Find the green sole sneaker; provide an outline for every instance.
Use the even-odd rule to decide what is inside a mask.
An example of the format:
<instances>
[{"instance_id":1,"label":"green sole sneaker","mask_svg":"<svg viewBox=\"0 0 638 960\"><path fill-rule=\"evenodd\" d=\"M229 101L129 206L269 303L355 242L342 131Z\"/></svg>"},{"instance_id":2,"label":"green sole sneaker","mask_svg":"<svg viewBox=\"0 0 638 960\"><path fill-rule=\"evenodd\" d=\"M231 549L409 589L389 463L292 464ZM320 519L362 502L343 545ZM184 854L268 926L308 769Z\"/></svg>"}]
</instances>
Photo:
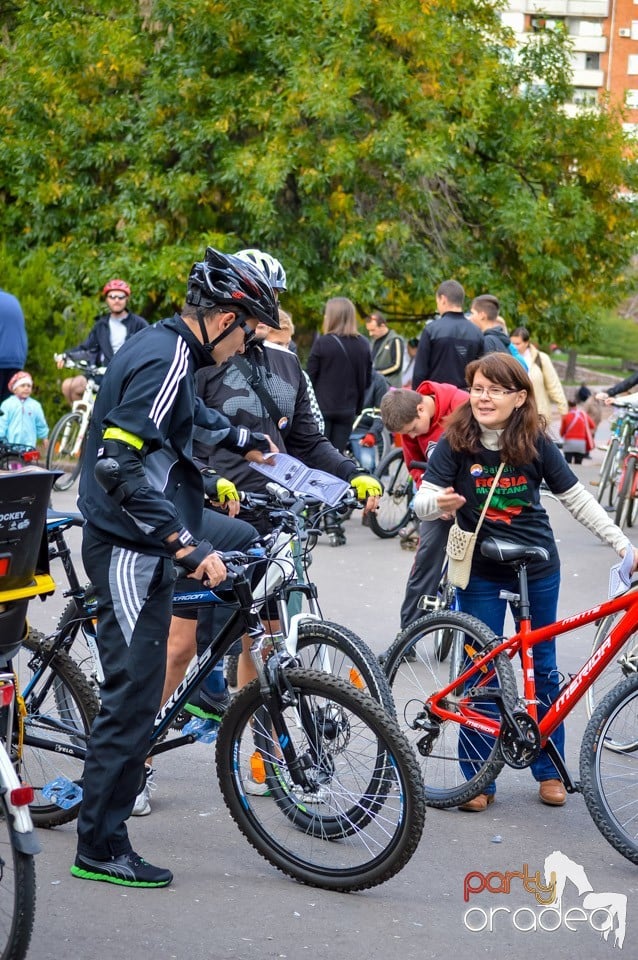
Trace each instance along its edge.
<instances>
[{"instance_id":1,"label":"green sole sneaker","mask_svg":"<svg viewBox=\"0 0 638 960\"><path fill-rule=\"evenodd\" d=\"M151 865L136 853L131 852L106 861L93 859L78 855L70 870L71 875L78 878L111 883L124 886L143 888L155 888L168 886L172 882L173 876L169 870Z\"/></svg>"}]
</instances>

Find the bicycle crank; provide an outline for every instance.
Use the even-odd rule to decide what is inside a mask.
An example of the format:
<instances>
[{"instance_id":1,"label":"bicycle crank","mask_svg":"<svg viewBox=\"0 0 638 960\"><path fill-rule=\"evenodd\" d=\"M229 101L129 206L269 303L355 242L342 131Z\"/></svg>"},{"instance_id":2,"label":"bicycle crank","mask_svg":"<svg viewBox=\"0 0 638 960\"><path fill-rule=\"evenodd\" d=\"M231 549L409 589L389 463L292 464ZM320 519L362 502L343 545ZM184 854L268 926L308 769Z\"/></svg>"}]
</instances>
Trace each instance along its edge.
<instances>
[{"instance_id":1,"label":"bicycle crank","mask_svg":"<svg viewBox=\"0 0 638 960\"><path fill-rule=\"evenodd\" d=\"M539 755L541 748L541 738L538 724L523 710L508 711L503 713L501 730L499 738L499 747L503 758L508 765L515 769L522 769L528 767Z\"/></svg>"}]
</instances>

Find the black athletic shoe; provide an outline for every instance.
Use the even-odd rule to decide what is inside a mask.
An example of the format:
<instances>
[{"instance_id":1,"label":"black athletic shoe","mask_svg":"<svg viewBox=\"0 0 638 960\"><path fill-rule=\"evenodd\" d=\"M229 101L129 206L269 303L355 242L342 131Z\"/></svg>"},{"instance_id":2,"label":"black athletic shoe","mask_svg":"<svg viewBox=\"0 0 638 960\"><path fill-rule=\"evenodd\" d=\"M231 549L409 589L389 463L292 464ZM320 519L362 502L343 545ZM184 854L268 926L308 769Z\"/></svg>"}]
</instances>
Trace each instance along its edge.
<instances>
[{"instance_id":1,"label":"black athletic shoe","mask_svg":"<svg viewBox=\"0 0 638 960\"><path fill-rule=\"evenodd\" d=\"M136 853L132 851L109 860L95 860L78 854L74 864L70 870L72 875L79 878L101 881L132 887L163 887L169 885L173 878L171 871L151 865Z\"/></svg>"}]
</instances>

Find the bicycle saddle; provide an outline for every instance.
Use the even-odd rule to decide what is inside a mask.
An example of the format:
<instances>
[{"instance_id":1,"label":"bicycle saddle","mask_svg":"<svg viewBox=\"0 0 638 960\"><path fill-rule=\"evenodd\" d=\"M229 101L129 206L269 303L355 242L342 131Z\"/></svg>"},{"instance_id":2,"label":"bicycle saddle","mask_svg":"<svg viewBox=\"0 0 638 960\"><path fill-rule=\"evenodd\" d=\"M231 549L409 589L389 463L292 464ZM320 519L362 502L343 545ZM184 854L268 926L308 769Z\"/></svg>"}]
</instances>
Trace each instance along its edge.
<instances>
[{"instance_id":1,"label":"bicycle saddle","mask_svg":"<svg viewBox=\"0 0 638 960\"><path fill-rule=\"evenodd\" d=\"M487 558L504 563L516 563L533 559L549 561L549 552L544 547L524 545L498 539L494 537L488 537L480 545L480 553Z\"/></svg>"}]
</instances>

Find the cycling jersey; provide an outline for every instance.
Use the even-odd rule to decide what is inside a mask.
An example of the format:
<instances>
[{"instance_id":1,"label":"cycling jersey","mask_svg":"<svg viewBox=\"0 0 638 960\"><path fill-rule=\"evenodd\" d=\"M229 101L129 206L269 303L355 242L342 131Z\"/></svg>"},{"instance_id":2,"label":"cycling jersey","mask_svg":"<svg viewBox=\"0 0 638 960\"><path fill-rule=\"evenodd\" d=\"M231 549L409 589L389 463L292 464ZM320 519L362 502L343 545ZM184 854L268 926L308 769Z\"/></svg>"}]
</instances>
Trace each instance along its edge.
<instances>
[{"instance_id":1,"label":"cycling jersey","mask_svg":"<svg viewBox=\"0 0 638 960\"><path fill-rule=\"evenodd\" d=\"M194 418L216 431L222 443L235 444L239 433L222 414L205 408L196 396L194 376L196 370L213 361L180 316L176 315L143 330L125 342L110 363L96 402L87 439L79 490L79 506L92 533L108 542L158 556L170 556L163 541L171 533L185 526L196 538L202 521L203 487L200 472L191 459L192 431ZM136 500L135 515L123 509L104 490L93 475L104 432L107 427L118 429L142 441L141 454L148 483L142 505Z\"/></svg>"}]
</instances>

